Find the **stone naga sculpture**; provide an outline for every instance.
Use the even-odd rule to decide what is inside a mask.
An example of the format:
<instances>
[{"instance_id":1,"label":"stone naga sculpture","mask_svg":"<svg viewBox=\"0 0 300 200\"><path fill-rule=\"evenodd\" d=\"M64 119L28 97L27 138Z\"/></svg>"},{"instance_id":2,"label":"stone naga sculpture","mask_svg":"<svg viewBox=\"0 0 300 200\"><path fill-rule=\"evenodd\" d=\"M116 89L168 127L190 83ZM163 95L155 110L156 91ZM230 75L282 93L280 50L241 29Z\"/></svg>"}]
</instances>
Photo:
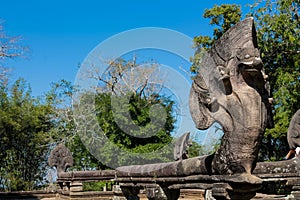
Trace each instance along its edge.
<instances>
[{"instance_id":1,"label":"stone naga sculpture","mask_svg":"<svg viewBox=\"0 0 300 200\"><path fill-rule=\"evenodd\" d=\"M235 193L244 194L249 191L249 197L243 199L249 199L255 195L253 191L257 190L262 182L259 178L251 175L256 165L259 149L264 132L267 127L272 125L271 106L269 100L269 95L267 77L264 72L263 66L257 46L256 33L253 18L248 18L229 29L220 39L216 41L211 50L203 54L199 68L199 72L193 82L190 94L190 110L194 121L198 129L207 129L215 122L221 123L224 134L220 146L213 155L185 159L167 163L160 163L145 165L123 166L116 169L116 176L121 177L181 177L195 175L224 175L223 182L231 184ZM231 197L234 199L241 199L239 194L238 198ZM244 183L244 187L240 186Z\"/></svg>"},{"instance_id":2,"label":"stone naga sculpture","mask_svg":"<svg viewBox=\"0 0 300 200\"><path fill-rule=\"evenodd\" d=\"M251 174L255 167L258 155L260 144L266 127L272 126L271 114L271 110L268 87L267 76L264 72L263 65L257 45L256 32L253 18L248 18L243 21L230 28L220 39L216 41L211 50L204 54L199 68L199 72L193 82L190 95L190 108L193 119L198 129L208 129L215 121L222 125L224 133L220 146L214 155L212 162L212 172L216 174L237 174L246 173Z\"/></svg>"},{"instance_id":3,"label":"stone naga sculpture","mask_svg":"<svg viewBox=\"0 0 300 200\"><path fill-rule=\"evenodd\" d=\"M55 166L57 170L58 174L62 172L65 172L67 168L73 166L73 159L72 154L68 148L63 144L59 144L51 151L50 156L48 160L49 166Z\"/></svg>"},{"instance_id":4,"label":"stone naga sculpture","mask_svg":"<svg viewBox=\"0 0 300 200\"><path fill-rule=\"evenodd\" d=\"M287 154L285 158L288 159L293 155L291 154L299 154L295 152L295 149L298 147L300 147L300 108L293 116L289 125L288 131L287 134L287 139L289 146L290 150L288 154Z\"/></svg>"},{"instance_id":5,"label":"stone naga sculpture","mask_svg":"<svg viewBox=\"0 0 300 200\"><path fill-rule=\"evenodd\" d=\"M191 143L189 142L190 132L188 132L184 134L176 140L174 150L174 159L175 161L180 160L186 159L188 158L188 154L187 149L190 145L191 147Z\"/></svg>"}]
</instances>

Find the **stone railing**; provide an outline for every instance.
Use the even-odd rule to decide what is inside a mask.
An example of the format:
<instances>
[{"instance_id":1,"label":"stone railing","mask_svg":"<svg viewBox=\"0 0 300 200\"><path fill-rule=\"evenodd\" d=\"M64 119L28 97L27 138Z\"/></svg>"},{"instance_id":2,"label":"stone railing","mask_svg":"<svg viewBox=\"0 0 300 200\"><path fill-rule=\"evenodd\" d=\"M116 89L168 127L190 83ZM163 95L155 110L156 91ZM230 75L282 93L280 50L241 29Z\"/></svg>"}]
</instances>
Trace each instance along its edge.
<instances>
[{"instance_id":1,"label":"stone railing","mask_svg":"<svg viewBox=\"0 0 300 200\"><path fill-rule=\"evenodd\" d=\"M206 191L205 199L225 199L248 200L255 197L257 191L272 193L271 190L260 188L267 188L274 183L278 183L286 188L286 199L300 199L299 166L299 157L285 161L265 163L257 163L259 150L266 128L272 128L273 124L269 85L257 44L257 37L253 18L247 18L229 29L213 44L211 49L202 55L199 71L193 81L189 99L191 115L197 128L202 130L207 129L216 121L220 124L224 133L219 147L213 155L184 159L187 158L185 149L188 145L187 134L181 138L174 150L174 162L143 165L122 166L112 170L85 172L64 172L67 167L73 164L71 152L61 145L54 149L49 160L50 165L58 168L58 182L62 190L71 195L82 190L82 182L91 181L111 180L115 182L114 199L121 199L138 200L141 189L145 191L148 199L161 199L178 200L181 189L202 189ZM300 142L292 140L287 137L292 151L295 146L300 146ZM299 131L299 122L295 120L297 127L292 129Z\"/></svg>"},{"instance_id":2,"label":"stone railing","mask_svg":"<svg viewBox=\"0 0 300 200\"><path fill-rule=\"evenodd\" d=\"M211 174L209 165L212 156L203 156L167 163L163 163L147 165L120 167L114 170L81 171L65 172L66 168L59 172L57 182L60 187L59 193L65 197L74 198L102 195L102 197L106 195L108 199L120 200L123 199L139 199L140 190L144 192L148 199L157 200L167 199L168 200L174 200L178 199L182 190L187 189L200 189L205 191L205 199L249 199L254 198L256 192L264 193L269 195L278 193L278 188L274 188L275 183L281 185L285 195L284 199L300 199L300 158L296 157L290 160L273 162L259 162L256 167L252 175L240 177L240 175L221 175ZM101 194L96 192L87 192L83 193L83 182L95 182L97 181L105 181L114 182L113 191L101 192ZM68 151L64 145L59 145L60 152ZM146 173L140 174L135 174L134 171L141 171L142 167ZM66 166L64 162L60 162L61 165ZM63 159L63 156L59 156L58 159ZM70 159L65 159L70 163ZM273 186L273 191L269 189ZM64 155L70 155L65 152ZM147 171L146 167L151 170Z\"/></svg>"}]
</instances>

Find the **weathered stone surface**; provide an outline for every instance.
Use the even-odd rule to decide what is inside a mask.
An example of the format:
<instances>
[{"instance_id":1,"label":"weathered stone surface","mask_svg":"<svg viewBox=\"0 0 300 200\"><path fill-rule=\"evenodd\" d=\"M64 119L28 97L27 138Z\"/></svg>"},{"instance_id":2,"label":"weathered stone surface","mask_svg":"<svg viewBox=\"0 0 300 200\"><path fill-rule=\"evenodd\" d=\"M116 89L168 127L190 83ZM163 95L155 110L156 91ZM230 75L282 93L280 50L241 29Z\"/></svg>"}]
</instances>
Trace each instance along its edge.
<instances>
[{"instance_id":1,"label":"weathered stone surface","mask_svg":"<svg viewBox=\"0 0 300 200\"><path fill-rule=\"evenodd\" d=\"M215 183L213 186L212 192L212 196L216 199L230 199L229 193L228 192L232 190L233 190L229 184L225 183Z\"/></svg>"},{"instance_id":2,"label":"weathered stone surface","mask_svg":"<svg viewBox=\"0 0 300 200\"><path fill-rule=\"evenodd\" d=\"M113 170L95 170L93 171L78 171L66 172L60 173L58 179L61 180L71 180L69 179L76 180L83 180L81 181L90 180L109 180L114 178L115 176L115 171Z\"/></svg>"},{"instance_id":3,"label":"weathered stone surface","mask_svg":"<svg viewBox=\"0 0 300 200\"><path fill-rule=\"evenodd\" d=\"M126 198L128 200L138 200L140 199L138 195L140 190L140 188L138 187L125 187L121 186L121 189L123 194Z\"/></svg>"},{"instance_id":4,"label":"weathered stone surface","mask_svg":"<svg viewBox=\"0 0 300 200\"><path fill-rule=\"evenodd\" d=\"M175 177L186 176L196 174L210 174L210 170L211 168L210 164L213 156L200 156L202 157L197 157L173 162L143 165L124 166L116 168L116 175L120 177L129 177L127 176L134 177Z\"/></svg>"},{"instance_id":5,"label":"weathered stone surface","mask_svg":"<svg viewBox=\"0 0 300 200\"><path fill-rule=\"evenodd\" d=\"M251 173L255 167L260 143L266 127L271 124L270 115L270 105L268 99L268 94L266 76L264 73L263 65L257 48L256 33L254 25L253 18L248 18L230 29L215 43L210 51L203 58L198 75L196 77L192 86L190 97L190 108L192 116L198 129L206 129L211 126L213 122L218 122L222 125L224 133L220 147L216 152L212 164L213 172L219 174Z\"/></svg>"},{"instance_id":6,"label":"weathered stone surface","mask_svg":"<svg viewBox=\"0 0 300 200\"><path fill-rule=\"evenodd\" d=\"M73 192L82 192L83 190L83 186L82 182L74 181L70 184L70 191Z\"/></svg>"},{"instance_id":7,"label":"weathered stone surface","mask_svg":"<svg viewBox=\"0 0 300 200\"><path fill-rule=\"evenodd\" d=\"M73 159L72 154L68 148L63 144L59 144L51 151L50 156L48 160L49 165L51 166L55 166L57 170L58 174L59 173L66 171L67 168L73 166Z\"/></svg>"},{"instance_id":8,"label":"weathered stone surface","mask_svg":"<svg viewBox=\"0 0 300 200\"><path fill-rule=\"evenodd\" d=\"M289 160L270 162L258 162L256 167L252 174L254 174L262 178L272 178L295 177L299 176L300 168L300 161L299 156Z\"/></svg>"},{"instance_id":9,"label":"weathered stone surface","mask_svg":"<svg viewBox=\"0 0 300 200\"><path fill-rule=\"evenodd\" d=\"M295 148L300 147L300 108L294 115L291 120L288 130L287 134L287 138L290 149L297 149Z\"/></svg>"},{"instance_id":10,"label":"weathered stone surface","mask_svg":"<svg viewBox=\"0 0 300 200\"><path fill-rule=\"evenodd\" d=\"M174 150L174 159L175 161L179 160L186 159L188 158L188 154L187 149L190 145L189 141L190 133L191 132L188 132L184 134L176 140Z\"/></svg>"}]
</instances>

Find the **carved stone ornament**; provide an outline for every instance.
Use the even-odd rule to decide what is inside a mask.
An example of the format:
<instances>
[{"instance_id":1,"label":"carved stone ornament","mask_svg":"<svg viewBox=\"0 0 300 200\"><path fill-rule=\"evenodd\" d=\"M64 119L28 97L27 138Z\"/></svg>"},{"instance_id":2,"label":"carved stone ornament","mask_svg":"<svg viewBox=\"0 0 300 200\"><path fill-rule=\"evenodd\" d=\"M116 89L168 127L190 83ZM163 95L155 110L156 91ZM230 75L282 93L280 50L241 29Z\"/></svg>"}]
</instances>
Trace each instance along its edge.
<instances>
[{"instance_id":1,"label":"carved stone ornament","mask_svg":"<svg viewBox=\"0 0 300 200\"><path fill-rule=\"evenodd\" d=\"M48 160L50 166L55 166L57 170L58 173L65 172L67 168L73 166L73 158L71 153L69 149L63 144L59 144L51 151L50 156Z\"/></svg>"},{"instance_id":2,"label":"carved stone ornament","mask_svg":"<svg viewBox=\"0 0 300 200\"><path fill-rule=\"evenodd\" d=\"M190 145L189 141L190 133L191 132L187 132L176 140L174 150L174 159L175 161L179 160L186 159L188 158L188 154L187 149Z\"/></svg>"},{"instance_id":3,"label":"carved stone ornament","mask_svg":"<svg viewBox=\"0 0 300 200\"><path fill-rule=\"evenodd\" d=\"M269 95L267 77L264 72L264 68L257 45L256 34L253 18L248 18L243 21L230 28L220 39L216 41L211 50L204 54L200 63L199 71L193 82L190 94L190 108L193 119L198 129L207 129L215 122L221 123L224 133L220 147L215 153L212 163L213 173L220 174L226 174L247 173L251 174L256 164L259 148L266 127L272 126L271 115L271 107L268 99Z\"/></svg>"}]
</instances>

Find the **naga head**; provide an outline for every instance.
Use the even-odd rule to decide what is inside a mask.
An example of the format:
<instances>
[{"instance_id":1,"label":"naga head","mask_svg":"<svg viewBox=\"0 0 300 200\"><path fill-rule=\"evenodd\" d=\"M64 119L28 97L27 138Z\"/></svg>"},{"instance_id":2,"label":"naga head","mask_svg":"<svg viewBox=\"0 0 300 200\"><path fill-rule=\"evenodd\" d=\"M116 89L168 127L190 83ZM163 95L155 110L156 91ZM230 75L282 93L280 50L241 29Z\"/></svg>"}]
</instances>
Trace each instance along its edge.
<instances>
[{"instance_id":1,"label":"naga head","mask_svg":"<svg viewBox=\"0 0 300 200\"><path fill-rule=\"evenodd\" d=\"M216 119L221 116L216 114L219 110L219 105L223 105L223 108L226 107L227 96L243 88L251 88L259 92L259 94L263 96L263 101L267 100L270 92L268 86L267 78L268 78L264 71L264 66L258 49L255 26L253 18L248 18L243 21L230 28L224 35L215 42L210 50L204 54L201 65L192 85L190 96L190 108L192 116L197 128L202 129L206 129L214 122L220 122L223 120Z\"/></svg>"},{"instance_id":2,"label":"naga head","mask_svg":"<svg viewBox=\"0 0 300 200\"><path fill-rule=\"evenodd\" d=\"M52 166L56 167L57 171L58 174L66 171L68 167L74 166L73 165L73 159L71 151L63 144L62 143L58 145L51 151L50 156L48 160L49 165L52 167Z\"/></svg>"},{"instance_id":3,"label":"naga head","mask_svg":"<svg viewBox=\"0 0 300 200\"><path fill-rule=\"evenodd\" d=\"M245 48L237 49L236 55L237 65L237 72L241 74L245 82L250 86L257 89L263 89L267 81L266 81L268 77L264 72L264 67L260 54L259 50L256 48L251 47L249 48Z\"/></svg>"},{"instance_id":4,"label":"naga head","mask_svg":"<svg viewBox=\"0 0 300 200\"><path fill-rule=\"evenodd\" d=\"M266 76L264 72L264 66L260 56L257 43L256 32L253 18L248 18L232 27L226 32L215 42L210 50L203 56L201 66L199 66L199 71L193 82L190 94L190 108L192 116L197 128L202 129L207 129L215 122L221 123L224 133L220 147L216 152L213 161L213 167L217 173L226 174L230 174L246 172L251 173L256 163L259 148L263 133L268 124L268 120L271 108L268 99L269 94L267 86Z\"/></svg>"}]
</instances>

